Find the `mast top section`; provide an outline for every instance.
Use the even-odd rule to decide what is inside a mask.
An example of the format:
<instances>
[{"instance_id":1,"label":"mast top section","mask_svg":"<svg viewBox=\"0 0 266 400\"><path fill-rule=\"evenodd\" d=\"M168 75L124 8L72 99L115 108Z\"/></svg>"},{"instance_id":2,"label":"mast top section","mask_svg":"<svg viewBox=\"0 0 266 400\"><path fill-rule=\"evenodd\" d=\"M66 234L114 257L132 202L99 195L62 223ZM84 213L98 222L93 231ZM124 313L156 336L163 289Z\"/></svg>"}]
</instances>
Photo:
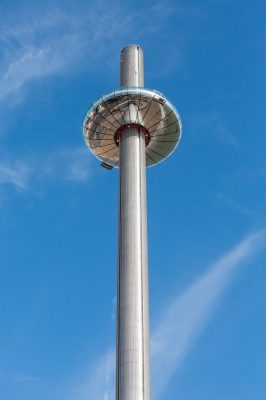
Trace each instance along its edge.
<instances>
[{"instance_id":1,"label":"mast top section","mask_svg":"<svg viewBox=\"0 0 266 400\"><path fill-rule=\"evenodd\" d=\"M120 57L120 87L144 87L144 58L142 49L137 45L128 45L121 50Z\"/></svg>"}]
</instances>

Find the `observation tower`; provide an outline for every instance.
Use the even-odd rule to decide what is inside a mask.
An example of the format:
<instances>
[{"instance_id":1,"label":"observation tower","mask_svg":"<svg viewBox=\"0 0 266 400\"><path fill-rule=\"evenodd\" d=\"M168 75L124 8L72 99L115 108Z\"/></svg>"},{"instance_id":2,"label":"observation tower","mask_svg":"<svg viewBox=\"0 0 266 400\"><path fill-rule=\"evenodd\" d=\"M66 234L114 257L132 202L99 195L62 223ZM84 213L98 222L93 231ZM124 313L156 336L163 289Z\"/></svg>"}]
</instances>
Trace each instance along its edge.
<instances>
[{"instance_id":1,"label":"observation tower","mask_svg":"<svg viewBox=\"0 0 266 400\"><path fill-rule=\"evenodd\" d=\"M173 152L181 137L181 123L179 115L174 106L160 92L144 88L144 75L143 50L137 45L130 45L122 49L120 59L120 84L121 88L100 98L89 110L85 119L83 132L86 143L91 151L102 163L106 169L119 168L119 212L117 308L116 377L116 400L150 400L150 369L149 326L148 265L147 234L146 184L146 168L161 162Z\"/></svg>"}]
</instances>

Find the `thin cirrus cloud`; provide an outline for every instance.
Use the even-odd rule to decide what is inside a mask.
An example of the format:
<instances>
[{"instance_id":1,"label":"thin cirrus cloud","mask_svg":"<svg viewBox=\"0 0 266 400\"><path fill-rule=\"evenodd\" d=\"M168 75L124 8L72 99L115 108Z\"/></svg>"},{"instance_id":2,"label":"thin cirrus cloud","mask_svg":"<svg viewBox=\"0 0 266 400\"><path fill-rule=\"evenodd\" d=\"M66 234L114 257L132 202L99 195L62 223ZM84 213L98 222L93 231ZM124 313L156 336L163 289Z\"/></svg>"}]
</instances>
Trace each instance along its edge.
<instances>
[{"instance_id":1,"label":"thin cirrus cloud","mask_svg":"<svg viewBox=\"0 0 266 400\"><path fill-rule=\"evenodd\" d=\"M266 241L266 231L262 230L251 235L244 240L213 264L209 270L190 287L187 291L173 299L158 322L152 337L153 383L155 399L160 399L169 382L174 374L177 368L181 367L188 353L208 322L212 315L218 302L231 282L238 267L253 259L265 247ZM164 365L163 371L160 365Z\"/></svg>"},{"instance_id":2,"label":"thin cirrus cloud","mask_svg":"<svg viewBox=\"0 0 266 400\"><path fill-rule=\"evenodd\" d=\"M84 183L88 181L91 176L92 172L91 163L91 159L88 151L85 147L79 147L72 149L63 149L56 152L50 155L44 160L40 166L40 174L42 178L53 179L59 179L67 181L71 181L79 183Z\"/></svg>"},{"instance_id":3,"label":"thin cirrus cloud","mask_svg":"<svg viewBox=\"0 0 266 400\"><path fill-rule=\"evenodd\" d=\"M4 55L0 64L1 77L0 82L0 101L18 94L26 85L35 80L61 73L72 73L76 66L82 69L82 65L88 68L93 65L102 65L102 59L106 49L117 49L117 41L123 45L125 40L129 41L136 40L144 42L150 37L154 40L154 35L164 29L164 35L171 36L171 32L167 30L169 20L174 14L178 18L185 18L191 11L186 7L175 7L169 3L167 8L158 3L154 6L142 5L142 9L130 8L127 4L120 6L115 1L105 2L98 0L89 6L77 7L69 13L66 8L61 10L55 6L54 10L45 10L33 11L25 10L12 11L12 17L3 23L0 31L1 51ZM169 51L165 51L163 56L167 56ZM162 13L165 8L170 12ZM144 16L149 14L149 20ZM162 52L165 45L160 47ZM173 53L171 53L171 60L173 60Z\"/></svg>"},{"instance_id":4,"label":"thin cirrus cloud","mask_svg":"<svg viewBox=\"0 0 266 400\"><path fill-rule=\"evenodd\" d=\"M107 42L110 43L113 39L121 36L128 28L123 14L119 8L106 5L100 13L101 2L97 1L91 6L68 14L62 10L55 9L54 13L45 11L38 16L27 12L27 18L16 21L16 14L8 26L3 26L0 32L0 38L4 55L0 68L2 75L0 82L0 101L17 93L34 80L47 77L59 73L70 72L75 65L82 65L81 60L87 59L89 54L90 61L94 60L103 52Z\"/></svg>"},{"instance_id":5,"label":"thin cirrus cloud","mask_svg":"<svg viewBox=\"0 0 266 400\"><path fill-rule=\"evenodd\" d=\"M23 162L16 162L15 164L7 163L1 163L0 166L0 185L7 185L5 184L11 185L18 189L26 189L30 175L31 171L30 172L30 168L27 163Z\"/></svg>"},{"instance_id":6,"label":"thin cirrus cloud","mask_svg":"<svg viewBox=\"0 0 266 400\"><path fill-rule=\"evenodd\" d=\"M115 352L113 349L109 349L104 355L97 360L93 367L84 378L83 382L76 385L70 391L68 388L68 393L67 400L84 400L88 399L103 400L114 400L115 387L114 383L115 379Z\"/></svg>"},{"instance_id":7,"label":"thin cirrus cloud","mask_svg":"<svg viewBox=\"0 0 266 400\"><path fill-rule=\"evenodd\" d=\"M11 380L15 382L22 383L38 383L42 381L42 379L38 377L20 372L9 372L8 374Z\"/></svg>"},{"instance_id":8,"label":"thin cirrus cloud","mask_svg":"<svg viewBox=\"0 0 266 400\"><path fill-rule=\"evenodd\" d=\"M0 100L12 93L17 92L21 89L25 82L53 73L59 69L62 64L57 56L56 58L50 49L35 49L33 48L25 53L19 58L9 64L6 71L0 81Z\"/></svg>"},{"instance_id":9,"label":"thin cirrus cloud","mask_svg":"<svg viewBox=\"0 0 266 400\"><path fill-rule=\"evenodd\" d=\"M80 183L84 183L88 181L92 175L92 171L89 154L86 148L76 147L78 148L67 149L63 149L37 160L31 160L25 161L21 160L15 162L7 161L0 163L0 185L2 189L7 186L12 186L20 192L23 191L30 191L35 187L46 182L57 181L66 181Z\"/></svg>"},{"instance_id":10,"label":"thin cirrus cloud","mask_svg":"<svg viewBox=\"0 0 266 400\"><path fill-rule=\"evenodd\" d=\"M253 261L256 255L265 248L266 240L266 230L261 230L249 236L211 265L207 272L189 287L184 293L173 298L166 308L156 325L151 337L152 382L153 398L157 400L162 399L167 386L178 369L182 367L183 362L210 319L217 305L229 284L231 283L237 268L248 262ZM84 383L78 384L70 392L69 400L84 400L91 397L97 400L114 400L115 386L115 350L109 349L92 367Z\"/></svg>"}]
</instances>

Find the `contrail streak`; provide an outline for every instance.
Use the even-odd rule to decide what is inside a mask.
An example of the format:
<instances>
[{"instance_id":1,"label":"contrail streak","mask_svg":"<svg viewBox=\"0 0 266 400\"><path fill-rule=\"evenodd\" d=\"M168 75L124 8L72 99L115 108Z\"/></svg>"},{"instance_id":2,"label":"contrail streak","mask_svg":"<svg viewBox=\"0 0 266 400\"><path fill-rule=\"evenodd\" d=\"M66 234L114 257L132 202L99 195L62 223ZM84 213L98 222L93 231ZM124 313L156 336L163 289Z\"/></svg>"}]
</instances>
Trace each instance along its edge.
<instances>
[{"instance_id":1,"label":"contrail streak","mask_svg":"<svg viewBox=\"0 0 266 400\"><path fill-rule=\"evenodd\" d=\"M178 296L172 300L166 309L162 317L158 322L152 337L152 343L153 399L159 399L175 371L182 363L191 347L202 331L212 314L217 303L220 299L226 288L231 281L237 267L251 260L265 245L266 231L262 230L248 237L212 265L210 269L187 290L183 294Z\"/></svg>"}]
</instances>

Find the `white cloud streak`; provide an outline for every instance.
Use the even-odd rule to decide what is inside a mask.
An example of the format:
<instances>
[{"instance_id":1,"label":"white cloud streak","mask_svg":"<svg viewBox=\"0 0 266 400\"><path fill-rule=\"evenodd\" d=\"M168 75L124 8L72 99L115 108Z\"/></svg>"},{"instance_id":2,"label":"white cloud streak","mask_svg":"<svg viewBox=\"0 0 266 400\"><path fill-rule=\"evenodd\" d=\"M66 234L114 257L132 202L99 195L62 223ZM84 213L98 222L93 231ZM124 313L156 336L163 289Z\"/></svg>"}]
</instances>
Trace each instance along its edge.
<instances>
[{"instance_id":1,"label":"white cloud streak","mask_svg":"<svg viewBox=\"0 0 266 400\"><path fill-rule=\"evenodd\" d=\"M164 35L160 52L164 52L163 57L167 56L168 52L165 48L168 41L164 36L172 37L171 32L164 28L169 26L169 19L174 16L178 19L193 15L193 10L184 5L179 7L159 2L151 6L143 4L140 8L130 7L128 3L120 4L112 0L108 3L98 0L88 5L78 5L72 9L67 7L60 10L55 4L54 9L42 9L41 5L29 12L29 7L23 7L19 9L5 20L4 19L0 31L0 38L2 58L0 65L1 76L0 83L0 100L17 96L25 86L34 80L47 77L59 73L72 73L75 67L88 69L94 66L103 64L103 57L107 50L110 55L110 49L117 49L117 41L123 45L125 41L137 40L143 42L152 37L152 41L158 50L159 40L154 41L154 35L163 31ZM173 47L169 46L172 52L170 58L173 59ZM181 40L179 36L179 48L181 45ZM180 56L180 48L176 51ZM149 19L145 18L148 13ZM104 64L106 68L106 58Z\"/></svg>"},{"instance_id":2,"label":"white cloud streak","mask_svg":"<svg viewBox=\"0 0 266 400\"><path fill-rule=\"evenodd\" d=\"M41 187L45 188L47 183L56 181L78 183L80 184L88 182L92 175L91 158L86 148L77 147L70 149L63 149L37 160L38 159L9 161L4 161L0 162L0 177L1 201L5 191L10 185L16 189L19 194L24 193L34 194L36 190ZM1 207L4 204L0 203Z\"/></svg>"},{"instance_id":3,"label":"white cloud streak","mask_svg":"<svg viewBox=\"0 0 266 400\"><path fill-rule=\"evenodd\" d=\"M50 49L38 49L34 48L29 51L25 52L22 56L17 59L9 64L6 71L3 76L0 80L0 99L4 98L11 93L19 91L25 82L35 79L39 77L48 75L57 71L60 67L61 63L58 57L53 54Z\"/></svg>"},{"instance_id":4,"label":"white cloud streak","mask_svg":"<svg viewBox=\"0 0 266 400\"><path fill-rule=\"evenodd\" d=\"M15 382L24 383L37 383L42 382L42 379L33 375L20 372L12 372L8 373L9 377Z\"/></svg>"},{"instance_id":5,"label":"white cloud streak","mask_svg":"<svg viewBox=\"0 0 266 400\"><path fill-rule=\"evenodd\" d=\"M124 32L131 25L127 25L122 10L112 2L104 5L98 0L88 7L81 8L77 7L70 12L65 9L60 11L55 5L54 10L39 12L27 12L20 10L24 18L15 14L11 20L3 24L0 33L0 39L4 56L0 65L2 76L0 80L0 101L19 93L25 86L34 80L47 77L59 73L71 73L75 66L81 67L81 65L94 65L95 61L104 50L108 44L115 43L114 39L122 36Z\"/></svg>"},{"instance_id":6,"label":"white cloud streak","mask_svg":"<svg viewBox=\"0 0 266 400\"><path fill-rule=\"evenodd\" d=\"M40 171L40 178L46 178L69 181L80 183L84 183L88 181L91 176L90 154L84 145L83 148L79 147L71 149L64 149L60 150L49 156L41 162L39 167Z\"/></svg>"},{"instance_id":7,"label":"white cloud streak","mask_svg":"<svg viewBox=\"0 0 266 400\"><path fill-rule=\"evenodd\" d=\"M208 321L212 315L215 308L222 295L234 276L237 267L252 259L266 244L266 236L265 229L252 235L247 238L211 266L208 272L191 286L185 293L174 298L159 321L152 337L153 382L154 398L159 399L177 368L181 366L183 361Z\"/></svg>"},{"instance_id":8,"label":"white cloud streak","mask_svg":"<svg viewBox=\"0 0 266 400\"><path fill-rule=\"evenodd\" d=\"M18 189L26 189L28 181L30 174L30 169L26 162L16 162L15 164L7 163L0 163L0 185L9 184L13 185Z\"/></svg>"},{"instance_id":9,"label":"white cloud streak","mask_svg":"<svg viewBox=\"0 0 266 400\"><path fill-rule=\"evenodd\" d=\"M66 398L69 400L85 400L89 399L100 400L113 400L115 391L115 351L111 348L107 353L97 360L96 362L88 372L87 377L85 377L84 382L76 385L73 390L68 390L69 394Z\"/></svg>"},{"instance_id":10,"label":"white cloud streak","mask_svg":"<svg viewBox=\"0 0 266 400\"><path fill-rule=\"evenodd\" d=\"M177 296L168 304L159 320L152 335L151 345L152 349L152 398L158 400L163 398L163 394L177 369L181 367L184 360L211 317L219 301L231 282L238 267L252 260L266 245L266 231L262 230L251 235L241 242L212 265L209 270L182 294ZM110 350L98 360L92 369L84 384L78 384L67 400L83 400L92 398L96 400L114 400L115 358L114 350Z\"/></svg>"}]
</instances>

